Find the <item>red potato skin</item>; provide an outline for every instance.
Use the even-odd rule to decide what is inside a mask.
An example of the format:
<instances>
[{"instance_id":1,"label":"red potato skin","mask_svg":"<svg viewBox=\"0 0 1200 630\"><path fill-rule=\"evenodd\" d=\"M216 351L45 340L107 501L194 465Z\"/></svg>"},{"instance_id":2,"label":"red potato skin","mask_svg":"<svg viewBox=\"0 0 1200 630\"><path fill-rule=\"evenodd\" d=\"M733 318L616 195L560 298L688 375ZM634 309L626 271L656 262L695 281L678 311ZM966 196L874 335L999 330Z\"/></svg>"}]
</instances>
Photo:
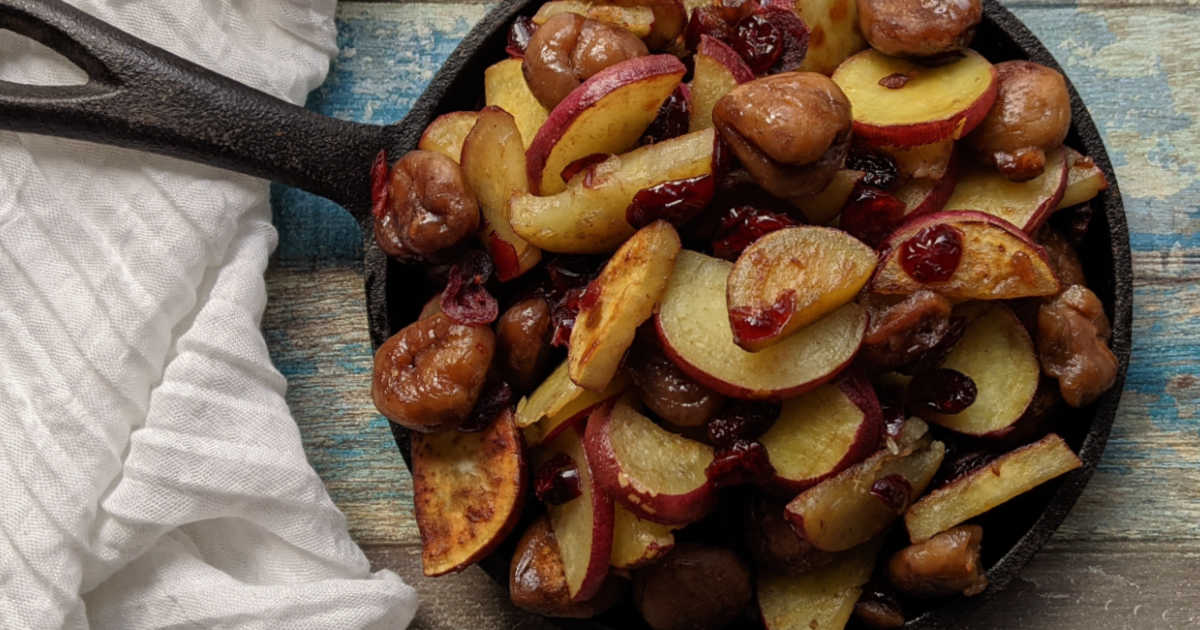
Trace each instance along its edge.
<instances>
[{"instance_id":1,"label":"red potato skin","mask_svg":"<svg viewBox=\"0 0 1200 630\"><path fill-rule=\"evenodd\" d=\"M613 91L629 84L655 76L671 74L685 75L686 69L676 56L661 54L632 59L610 66L588 79L565 98L553 109L527 149L527 174L531 193L539 195L542 173L553 148L568 130L575 118Z\"/></svg>"},{"instance_id":2,"label":"red potato skin","mask_svg":"<svg viewBox=\"0 0 1200 630\"><path fill-rule=\"evenodd\" d=\"M739 54L722 41L707 35L702 35L695 54L707 56L715 60L728 70L737 83L742 83L753 80L755 76L753 72L745 63Z\"/></svg>"},{"instance_id":3,"label":"red potato skin","mask_svg":"<svg viewBox=\"0 0 1200 630\"><path fill-rule=\"evenodd\" d=\"M957 184L960 167L956 157L952 157L949 165L944 175L922 200L914 207L906 209L906 217L910 217L940 211L949 200Z\"/></svg>"},{"instance_id":4,"label":"red potato skin","mask_svg":"<svg viewBox=\"0 0 1200 630\"><path fill-rule=\"evenodd\" d=\"M1033 234L1042 226L1049 217L1058 207L1065 194L1067 186L1069 172L1070 160L1065 157L1062 162L1061 176L1059 186L1052 196L1045 200L1039 208L1029 220L1023 228L1026 233Z\"/></svg>"},{"instance_id":5,"label":"red potato skin","mask_svg":"<svg viewBox=\"0 0 1200 630\"><path fill-rule=\"evenodd\" d=\"M781 495L790 498L832 476L861 461L878 450L883 434L883 420L881 407L872 384L858 369L846 370L837 386L864 414L851 447L834 467L824 474L813 478L801 480L791 480L776 476L770 485Z\"/></svg>"},{"instance_id":6,"label":"red potato skin","mask_svg":"<svg viewBox=\"0 0 1200 630\"><path fill-rule=\"evenodd\" d=\"M608 430L612 410L616 401L610 400L597 406L588 419L584 442L596 485L640 518L662 524L671 525L696 521L708 514L716 504L717 495L714 486L706 480L703 485L688 493L677 495L647 495L621 484L620 464L613 449ZM652 503L652 511L647 510L646 503Z\"/></svg>"},{"instance_id":7,"label":"red potato skin","mask_svg":"<svg viewBox=\"0 0 1200 630\"><path fill-rule=\"evenodd\" d=\"M569 428L573 428L582 434L587 419L596 408L605 403L602 401L584 409L554 428L541 439L541 443L548 443L555 439L565 430Z\"/></svg>"},{"instance_id":8,"label":"red potato skin","mask_svg":"<svg viewBox=\"0 0 1200 630\"><path fill-rule=\"evenodd\" d=\"M872 146L885 146L908 147L929 144L951 138L962 138L976 128L985 118L995 102L998 92L998 76L994 66L991 70L992 81L990 85L980 97L966 109L946 119L916 123L909 125L880 126L854 121L853 126L854 135ZM954 131L961 126L961 132Z\"/></svg>"},{"instance_id":9,"label":"red potato skin","mask_svg":"<svg viewBox=\"0 0 1200 630\"><path fill-rule=\"evenodd\" d=\"M602 588L609 573L609 564L612 546L612 534L615 524L615 516L612 500L598 481L595 473L596 465L587 454L586 446L584 452L589 461L576 463L586 465L593 471L591 494L593 510L593 524L589 564L585 578L578 593L572 598L572 602L585 602L593 598ZM576 432L582 432L577 424L572 426Z\"/></svg>"},{"instance_id":10,"label":"red potato skin","mask_svg":"<svg viewBox=\"0 0 1200 630\"><path fill-rule=\"evenodd\" d=\"M980 222L987 223L1000 227L1018 238L1044 257L1046 256L1044 249L1034 241L1030 235L1008 221L992 215L980 212L967 210L955 211L950 211L921 214L897 228L884 242L881 249L890 250L925 227L943 222L955 223L972 222Z\"/></svg>"},{"instance_id":11,"label":"red potato skin","mask_svg":"<svg viewBox=\"0 0 1200 630\"><path fill-rule=\"evenodd\" d=\"M612 500L600 486L594 482L592 492L592 499L594 516L593 533L607 532L607 536L593 536L589 567L587 575L580 590L571 600L575 602L585 602L592 599L602 588L608 575L612 543L612 533L614 526L614 510Z\"/></svg>"},{"instance_id":12,"label":"red potato skin","mask_svg":"<svg viewBox=\"0 0 1200 630\"><path fill-rule=\"evenodd\" d=\"M686 374L699 383L723 395L734 398L757 400L781 400L805 393L833 380L850 365L857 354L857 350L842 364L838 366L827 374L812 381L781 390L770 391L754 390L742 387L714 378L691 364L669 344L668 339L658 315L654 315L654 321L664 353ZM859 344L861 348L862 335L860 335Z\"/></svg>"},{"instance_id":13,"label":"red potato skin","mask_svg":"<svg viewBox=\"0 0 1200 630\"><path fill-rule=\"evenodd\" d=\"M867 286L874 286L886 267L886 262L896 248L906 239L928 226L943 222L950 223L983 222L1002 228L1028 246L1032 252L1040 257L1046 265L1050 266L1050 259L1044 248L1033 240L1031 236L1006 220L982 212L953 210L923 214L912 219L895 230L880 247L880 264Z\"/></svg>"}]
</instances>

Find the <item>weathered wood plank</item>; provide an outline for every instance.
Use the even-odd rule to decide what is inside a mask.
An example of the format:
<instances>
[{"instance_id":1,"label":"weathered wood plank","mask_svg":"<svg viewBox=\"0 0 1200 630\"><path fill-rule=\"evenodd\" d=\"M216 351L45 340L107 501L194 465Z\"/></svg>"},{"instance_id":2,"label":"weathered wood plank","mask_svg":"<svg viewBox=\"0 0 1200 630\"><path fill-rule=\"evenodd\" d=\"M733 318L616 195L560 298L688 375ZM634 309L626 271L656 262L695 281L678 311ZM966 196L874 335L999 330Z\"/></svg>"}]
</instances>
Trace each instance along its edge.
<instances>
[{"instance_id":1,"label":"weathered wood plank","mask_svg":"<svg viewBox=\"0 0 1200 630\"><path fill-rule=\"evenodd\" d=\"M351 536L362 544L412 542L419 539L412 516L411 479L395 445L387 421L374 410L370 394L371 348L366 329L365 299L361 273L351 268L281 268L276 265L267 272L268 302L263 327L274 364L288 379L287 401L301 431L303 443L310 460L337 505L346 513Z\"/></svg>"}]
</instances>

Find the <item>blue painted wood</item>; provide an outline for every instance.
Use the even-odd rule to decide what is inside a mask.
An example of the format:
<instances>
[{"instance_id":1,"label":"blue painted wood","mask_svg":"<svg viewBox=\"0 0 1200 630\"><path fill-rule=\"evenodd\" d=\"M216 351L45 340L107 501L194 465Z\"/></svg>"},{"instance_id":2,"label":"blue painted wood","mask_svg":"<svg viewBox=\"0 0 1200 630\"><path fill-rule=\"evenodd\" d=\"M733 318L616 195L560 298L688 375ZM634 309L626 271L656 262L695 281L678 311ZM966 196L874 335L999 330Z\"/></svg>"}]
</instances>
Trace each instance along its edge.
<instances>
[{"instance_id":1,"label":"blue painted wood","mask_svg":"<svg viewBox=\"0 0 1200 630\"><path fill-rule=\"evenodd\" d=\"M480 4L397 5L393 4L342 3L337 20L339 53L324 84L309 96L307 107L316 112L342 119L388 125L400 121L459 42L492 5ZM274 221L280 232L278 261L330 264L352 264L362 259L362 242L356 223L341 208L326 200L290 187L273 185L271 197Z\"/></svg>"}]
</instances>

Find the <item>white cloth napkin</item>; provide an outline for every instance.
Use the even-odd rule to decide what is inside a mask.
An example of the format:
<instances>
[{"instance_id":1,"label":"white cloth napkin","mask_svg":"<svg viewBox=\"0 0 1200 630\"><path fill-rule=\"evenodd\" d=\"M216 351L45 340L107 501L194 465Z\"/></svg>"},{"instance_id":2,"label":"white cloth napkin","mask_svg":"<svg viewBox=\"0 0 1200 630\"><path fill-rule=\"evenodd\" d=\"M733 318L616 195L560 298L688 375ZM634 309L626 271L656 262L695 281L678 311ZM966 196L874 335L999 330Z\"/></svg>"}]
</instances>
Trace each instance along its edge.
<instances>
[{"instance_id":1,"label":"white cloth napkin","mask_svg":"<svg viewBox=\"0 0 1200 630\"><path fill-rule=\"evenodd\" d=\"M263 273L276 242L264 181L156 156L43 137L0 133L0 628L59 628L404 628L417 607L414 592L390 571L373 574L302 450L299 433L284 401L285 379L272 367L259 325L266 298ZM248 84L298 103L322 81L335 50L334 0L73 0L73 4L126 31ZM7 33L0 40L0 79L34 83L62 83L83 76L38 46Z\"/></svg>"}]
</instances>

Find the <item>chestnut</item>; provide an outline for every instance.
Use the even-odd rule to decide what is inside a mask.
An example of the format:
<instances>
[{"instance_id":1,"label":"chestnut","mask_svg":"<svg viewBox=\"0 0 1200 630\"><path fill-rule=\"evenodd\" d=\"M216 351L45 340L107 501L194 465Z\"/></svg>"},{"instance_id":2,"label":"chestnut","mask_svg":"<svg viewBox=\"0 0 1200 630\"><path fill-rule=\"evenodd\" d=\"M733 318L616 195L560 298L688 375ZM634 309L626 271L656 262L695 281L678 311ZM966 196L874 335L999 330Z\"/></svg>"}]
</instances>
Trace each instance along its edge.
<instances>
[{"instance_id":1,"label":"chestnut","mask_svg":"<svg viewBox=\"0 0 1200 630\"><path fill-rule=\"evenodd\" d=\"M1071 119L1071 107L1069 94L1064 77L1057 71L1037 63L1028 61L1007 61L995 65L998 77L998 91L995 103L983 121L967 138L967 142L981 158L1014 181L1024 181L1039 176L1044 170L1047 152L1061 146L1069 130Z\"/></svg>"},{"instance_id":2,"label":"chestnut","mask_svg":"<svg viewBox=\"0 0 1200 630\"><path fill-rule=\"evenodd\" d=\"M982 0L857 0L859 25L864 37L873 48L886 55L908 57L934 57L958 51L968 46L982 17Z\"/></svg>"},{"instance_id":3,"label":"chestnut","mask_svg":"<svg viewBox=\"0 0 1200 630\"><path fill-rule=\"evenodd\" d=\"M756 183L774 196L791 201L795 201L823 190L842 166L848 153L851 134L851 110L849 100L833 81L821 74L809 72L786 72L757 79L740 85L718 100L713 111L714 126Z\"/></svg>"},{"instance_id":4,"label":"chestnut","mask_svg":"<svg viewBox=\"0 0 1200 630\"><path fill-rule=\"evenodd\" d=\"M752 594L750 573L744 562L731 550L685 543L677 545L673 551L659 563L637 572L634 577L634 602L648 625L655 630L716 630L727 626L738 617L751 600Z\"/></svg>"},{"instance_id":5,"label":"chestnut","mask_svg":"<svg viewBox=\"0 0 1200 630\"><path fill-rule=\"evenodd\" d=\"M536 296L519 301L508 308L496 323L497 351L497 364L505 379L520 391L528 391L537 385L542 369L550 355L551 309L549 302L543 297Z\"/></svg>"},{"instance_id":6,"label":"chestnut","mask_svg":"<svg viewBox=\"0 0 1200 630\"><path fill-rule=\"evenodd\" d=\"M468 418L483 388L495 350L495 336L490 327L482 325L465 325L456 323L443 313L437 313L409 325L384 342L375 354L372 384L372 396L377 409L391 421L413 431L434 432L456 428Z\"/></svg>"},{"instance_id":7,"label":"chestnut","mask_svg":"<svg viewBox=\"0 0 1200 630\"><path fill-rule=\"evenodd\" d=\"M1078 408L1088 405L1111 387L1115 381L1120 366L1108 344L1111 328L1102 303L1091 290L1081 285L1073 285L1039 307L1037 319L1037 348L1043 373L1058 380L1061 395L1068 405Z\"/></svg>"},{"instance_id":8,"label":"chestnut","mask_svg":"<svg viewBox=\"0 0 1200 630\"><path fill-rule=\"evenodd\" d=\"M927 541L909 546L895 553L887 564L887 573L890 581L901 591L915 597L940 597L958 594L973 596L982 592L988 584L980 558L983 529L977 525L962 525L938 534Z\"/></svg>"},{"instance_id":9,"label":"chestnut","mask_svg":"<svg viewBox=\"0 0 1200 630\"><path fill-rule=\"evenodd\" d=\"M532 93L548 109L552 109L584 81L602 70L619 62L649 54L646 45L632 33L622 28L586 18L574 13L563 13L553 16L541 25L529 40L522 66L523 74Z\"/></svg>"},{"instance_id":10,"label":"chestnut","mask_svg":"<svg viewBox=\"0 0 1200 630\"><path fill-rule=\"evenodd\" d=\"M403 260L431 261L439 253L478 231L480 215L477 199L466 183L461 168L450 158L435 152L416 150L408 153L395 163L390 173L388 203L374 219L376 240L382 250L390 256Z\"/></svg>"}]
</instances>

